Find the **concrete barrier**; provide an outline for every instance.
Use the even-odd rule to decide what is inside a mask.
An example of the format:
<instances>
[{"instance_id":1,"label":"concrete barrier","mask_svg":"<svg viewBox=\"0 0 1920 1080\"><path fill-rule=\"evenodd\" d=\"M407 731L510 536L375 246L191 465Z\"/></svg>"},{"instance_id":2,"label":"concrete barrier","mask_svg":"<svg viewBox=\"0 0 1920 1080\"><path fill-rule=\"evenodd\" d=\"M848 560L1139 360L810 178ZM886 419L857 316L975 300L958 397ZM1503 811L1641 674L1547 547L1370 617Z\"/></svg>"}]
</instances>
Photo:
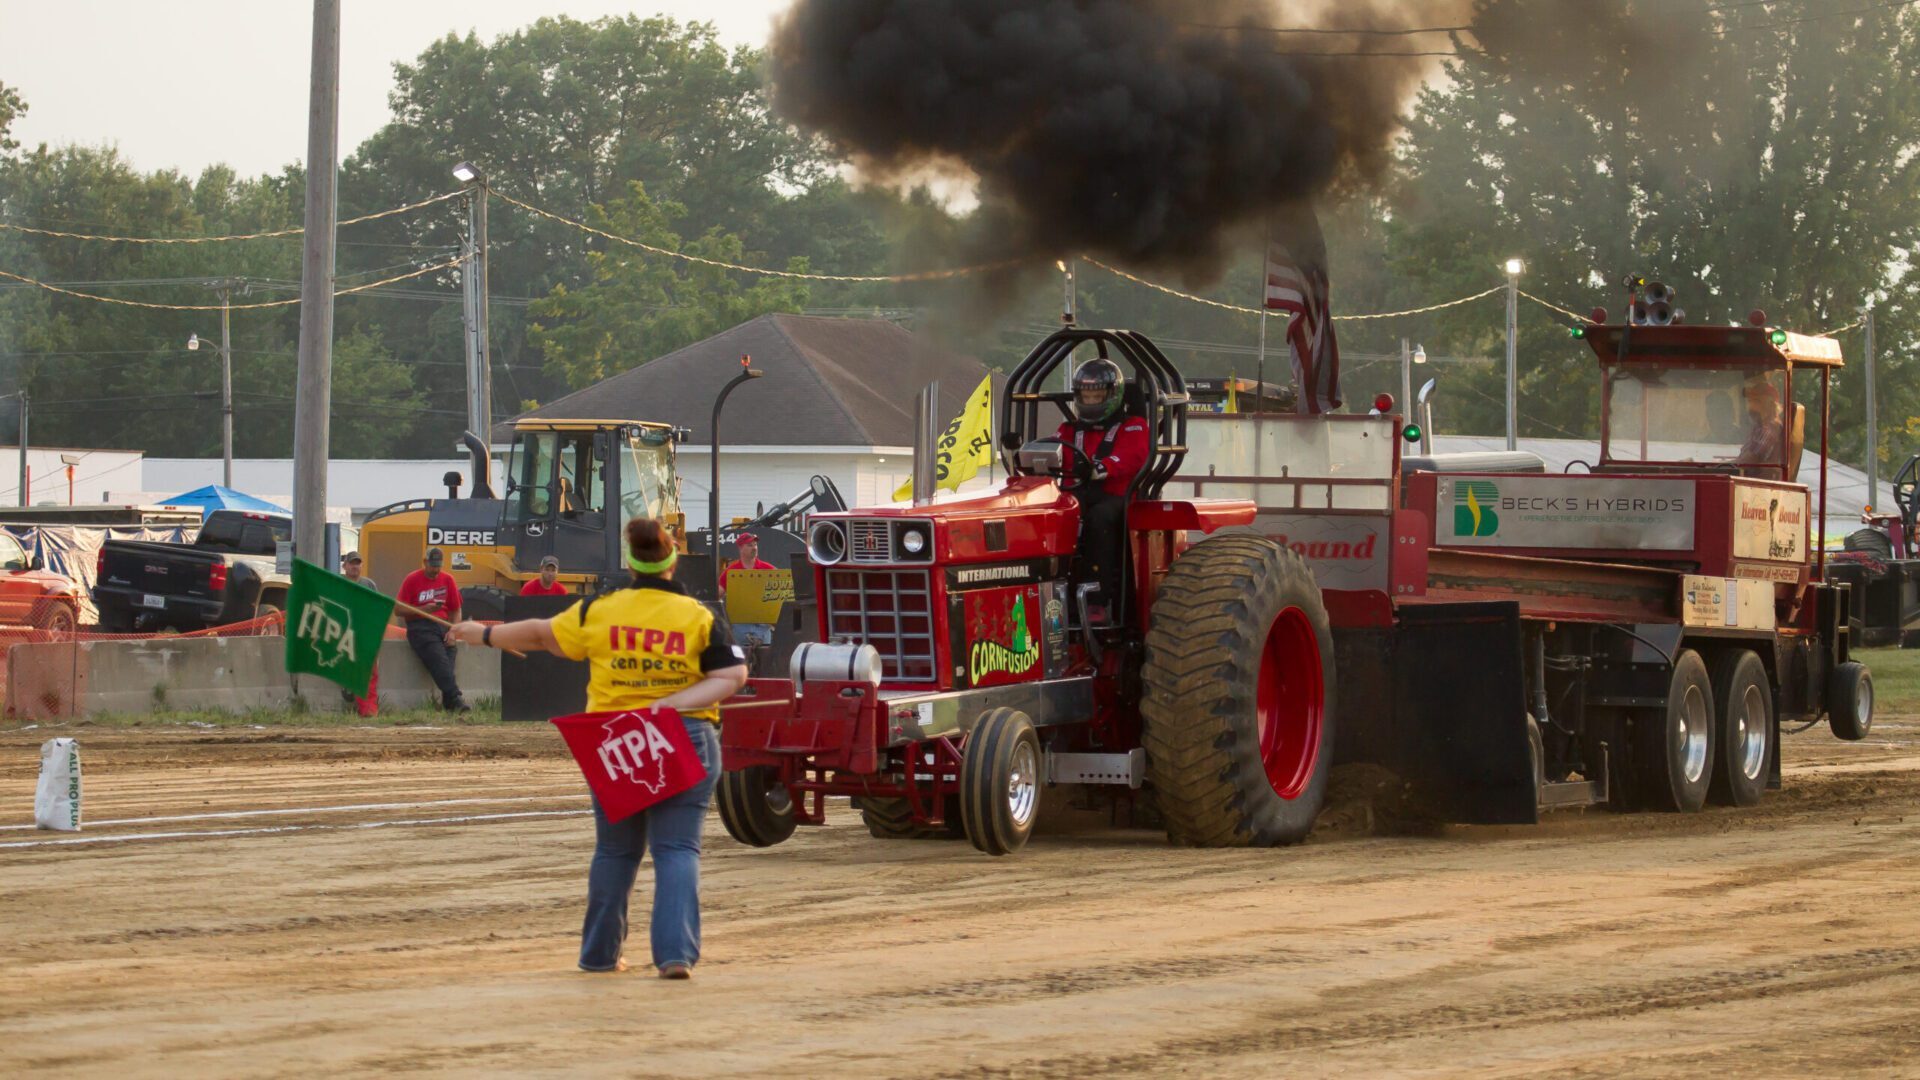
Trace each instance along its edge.
<instances>
[{"instance_id":1,"label":"concrete barrier","mask_svg":"<svg viewBox=\"0 0 1920 1080\"><path fill-rule=\"evenodd\" d=\"M287 706L294 696L294 681L284 669L283 637L165 638L15 645L8 655L7 714L24 720L182 710L244 711ZM404 641L387 641L380 650L378 695L383 710L437 706L438 695L426 671ZM500 695L500 653L489 649L456 648L456 677L469 702ZM309 708L325 712L349 709L336 685L314 676L300 675L297 688Z\"/></svg>"}]
</instances>

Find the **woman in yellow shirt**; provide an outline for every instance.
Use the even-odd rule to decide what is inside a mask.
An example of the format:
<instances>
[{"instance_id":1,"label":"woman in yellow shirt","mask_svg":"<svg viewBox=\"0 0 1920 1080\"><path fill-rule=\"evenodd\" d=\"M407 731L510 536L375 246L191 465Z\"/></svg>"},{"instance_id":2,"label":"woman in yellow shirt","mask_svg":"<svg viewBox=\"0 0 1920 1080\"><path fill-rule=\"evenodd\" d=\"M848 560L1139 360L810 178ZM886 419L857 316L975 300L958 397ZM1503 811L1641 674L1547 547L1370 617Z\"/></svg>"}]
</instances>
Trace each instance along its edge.
<instances>
[{"instance_id":1,"label":"woman in yellow shirt","mask_svg":"<svg viewBox=\"0 0 1920 1080\"><path fill-rule=\"evenodd\" d=\"M726 624L672 581L676 553L666 530L657 519L634 519L626 525L627 561L635 576L629 588L580 601L553 619L532 619L488 627L462 621L447 632L448 642L525 650L538 649L590 664L588 711L609 713L659 706L678 710L708 776L700 784L619 822L609 822L595 799L596 848L591 867L579 967L590 972L623 971L628 902L643 854L651 846L657 871L650 931L653 961L662 978L687 979L699 956L698 869L702 829L721 766L717 704L743 687L748 672L743 651L733 644Z\"/></svg>"}]
</instances>

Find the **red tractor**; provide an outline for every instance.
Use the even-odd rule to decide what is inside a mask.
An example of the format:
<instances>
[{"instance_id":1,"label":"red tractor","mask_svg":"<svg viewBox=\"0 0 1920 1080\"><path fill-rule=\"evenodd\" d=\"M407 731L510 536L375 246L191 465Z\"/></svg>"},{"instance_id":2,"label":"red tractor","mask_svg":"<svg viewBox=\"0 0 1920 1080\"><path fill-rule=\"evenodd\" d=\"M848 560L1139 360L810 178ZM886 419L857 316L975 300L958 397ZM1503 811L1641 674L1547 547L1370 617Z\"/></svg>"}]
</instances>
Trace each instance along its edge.
<instances>
[{"instance_id":1,"label":"red tractor","mask_svg":"<svg viewBox=\"0 0 1920 1080\"><path fill-rule=\"evenodd\" d=\"M798 824L823 825L826 796L852 796L875 837L964 836L990 855L1017 851L1032 833L1043 787L1062 784L1101 786L1129 798L1150 783L1171 836L1195 844L1286 843L1305 837L1319 809L1330 764L1334 648L1319 589L1301 558L1252 533L1206 535L1253 522L1257 507L1249 500L1164 500L1161 490L1182 466L1188 399L1181 376L1149 340L1133 332L1068 328L1046 339L1009 377L1001 411L1002 453L1010 478L999 492L933 504L814 515L808 533L823 644L803 645L793 658L790 680L755 680L728 706L723 731L727 770L718 795L724 823L737 839L761 846L782 842ZM1120 363L1127 378L1126 412L1147 422L1153 451L1128 491L1126 572L1110 617L1090 618L1074 566L1081 508L1058 484L1076 465L1043 413L1066 414L1071 393L1047 390L1079 350Z\"/></svg>"},{"instance_id":2,"label":"red tractor","mask_svg":"<svg viewBox=\"0 0 1920 1080\"><path fill-rule=\"evenodd\" d=\"M1376 761L1407 777L1438 815L1459 822L1524 823L1559 805L1696 811L1709 800L1748 806L1779 781L1780 720L1828 715L1835 735L1860 739L1872 723L1872 678L1850 655L1847 587L1824 582L1813 539L1826 514L1797 476L1814 399L1825 467L1828 380L1841 361L1836 343L1763 326L1608 325L1603 315L1574 330L1597 354L1603 388L1600 456L1582 471L1550 475L1531 453L1401 456L1404 434L1391 416L1188 415L1182 378L1140 334L1074 329L1050 336L1010 375L1001 413L1007 485L992 495L814 516L809 529L822 641L795 653L790 680L755 680L726 709L721 817L736 839L764 847L823 821L827 795L852 796L875 837L964 836L991 855L1016 851L1031 833L1043 788L1062 784L1148 806L1176 843L1289 844L1310 831L1335 761ZM1041 414L1071 397L1044 389L1079 350L1130 366L1128 412L1148 422L1154 452L1128 493L1125 597L1108 625L1082 611L1075 556L1080 507L1057 483L1074 467Z\"/></svg>"}]
</instances>

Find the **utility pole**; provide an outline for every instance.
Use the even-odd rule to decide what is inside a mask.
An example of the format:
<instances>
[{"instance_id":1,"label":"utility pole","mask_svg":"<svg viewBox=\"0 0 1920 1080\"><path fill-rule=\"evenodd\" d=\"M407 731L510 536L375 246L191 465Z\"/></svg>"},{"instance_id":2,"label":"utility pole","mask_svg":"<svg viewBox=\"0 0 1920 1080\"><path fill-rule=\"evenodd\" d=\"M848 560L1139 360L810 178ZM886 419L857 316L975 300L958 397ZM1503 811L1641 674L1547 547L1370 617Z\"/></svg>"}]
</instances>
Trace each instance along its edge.
<instances>
[{"instance_id":1,"label":"utility pole","mask_svg":"<svg viewBox=\"0 0 1920 1080\"><path fill-rule=\"evenodd\" d=\"M230 332L230 304L233 281L229 279L222 283L220 290L222 307L221 336L223 447L223 486L231 489L233 485L233 457L234 419L232 395L232 370Z\"/></svg>"},{"instance_id":2,"label":"utility pole","mask_svg":"<svg viewBox=\"0 0 1920 1080\"><path fill-rule=\"evenodd\" d=\"M294 553L318 565L324 558L330 428L331 354L335 266L339 51L339 0L314 0L302 279L294 448Z\"/></svg>"},{"instance_id":3,"label":"utility pole","mask_svg":"<svg viewBox=\"0 0 1920 1080\"><path fill-rule=\"evenodd\" d=\"M1517 449L1517 310L1518 278L1525 265L1519 258L1508 258L1504 267L1508 277L1506 320L1506 397L1505 401L1506 449L1512 451Z\"/></svg>"},{"instance_id":4,"label":"utility pole","mask_svg":"<svg viewBox=\"0 0 1920 1080\"><path fill-rule=\"evenodd\" d=\"M491 384L490 380L488 250L488 189L485 174L471 162L462 161L453 168L453 175L468 186L469 227L465 253L468 262L462 272L466 341L468 426L475 435L491 444Z\"/></svg>"},{"instance_id":5,"label":"utility pole","mask_svg":"<svg viewBox=\"0 0 1920 1080\"><path fill-rule=\"evenodd\" d=\"M1874 309L1870 306L1864 311L1865 353L1866 466L1868 484L1867 504L1874 509L1880 509L1878 483L1879 477L1877 443L1877 414L1875 338Z\"/></svg>"},{"instance_id":6,"label":"utility pole","mask_svg":"<svg viewBox=\"0 0 1920 1080\"><path fill-rule=\"evenodd\" d=\"M19 506L26 507L30 505L30 467L28 461L29 431L29 393L24 387L17 394L19 405Z\"/></svg>"}]
</instances>

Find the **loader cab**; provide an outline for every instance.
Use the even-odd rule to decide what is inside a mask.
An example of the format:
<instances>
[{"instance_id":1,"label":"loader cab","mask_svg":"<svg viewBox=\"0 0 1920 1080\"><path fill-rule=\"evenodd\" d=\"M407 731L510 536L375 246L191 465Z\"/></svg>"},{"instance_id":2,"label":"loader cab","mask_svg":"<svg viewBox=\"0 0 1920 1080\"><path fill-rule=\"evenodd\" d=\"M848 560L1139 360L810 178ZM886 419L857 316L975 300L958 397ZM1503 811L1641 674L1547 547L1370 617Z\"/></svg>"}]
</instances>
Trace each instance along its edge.
<instances>
[{"instance_id":1,"label":"loader cab","mask_svg":"<svg viewBox=\"0 0 1920 1080\"><path fill-rule=\"evenodd\" d=\"M680 516L674 458L674 434L671 426L641 422L584 421L519 421L506 465L508 480L500 543L512 547L515 571L533 573L544 556L555 556L566 573L600 572L614 579L622 576L621 536L625 521L636 516L654 517L675 525Z\"/></svg>"}]
</instances>

